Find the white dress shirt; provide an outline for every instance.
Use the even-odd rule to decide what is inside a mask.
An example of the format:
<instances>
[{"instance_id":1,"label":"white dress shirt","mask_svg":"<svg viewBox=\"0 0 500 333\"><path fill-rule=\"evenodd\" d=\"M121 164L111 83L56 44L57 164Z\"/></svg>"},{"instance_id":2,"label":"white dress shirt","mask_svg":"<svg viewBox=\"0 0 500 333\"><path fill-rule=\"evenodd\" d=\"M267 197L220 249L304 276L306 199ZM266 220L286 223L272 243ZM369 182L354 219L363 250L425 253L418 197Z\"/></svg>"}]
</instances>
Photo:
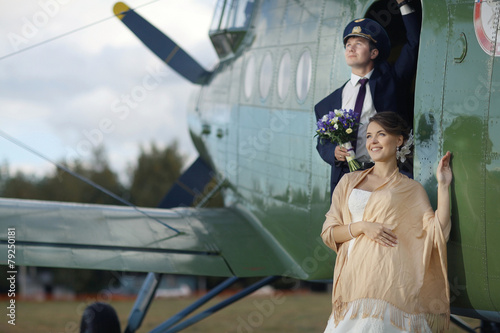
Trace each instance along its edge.
<instances>
[{"instance_id":1,"label":"white dress shirt","mask_svg":"<svg viewBox=\"0 0 500 333\"><path fill-rule=\"evenodd\" d=\"M370 81L366 82L366 93L360 119L360 123L358 131L356 150L356 159L361 162L369 162L371 159L365 146L366 140L366 133L369 119L377 113L374 105L369 85ZM354 110L356 99L361 85L359 81L362 77L351 73L351 79L345 86L342 92L342 109L350 109ZM366 75L364 77L370 79L373 72L373 70Z\"/></svg>"}]
</instances>

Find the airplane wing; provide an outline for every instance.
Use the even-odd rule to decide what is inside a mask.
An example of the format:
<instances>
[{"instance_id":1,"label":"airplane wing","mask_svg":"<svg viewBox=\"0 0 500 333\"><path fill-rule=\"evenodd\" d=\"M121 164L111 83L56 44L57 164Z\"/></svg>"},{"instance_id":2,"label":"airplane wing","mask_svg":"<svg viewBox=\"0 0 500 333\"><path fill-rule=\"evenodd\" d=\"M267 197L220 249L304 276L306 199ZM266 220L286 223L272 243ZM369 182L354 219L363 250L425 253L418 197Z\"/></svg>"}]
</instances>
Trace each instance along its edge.
<instances>
[{"instance_id":1,"label":"airplane wing","mask_svg":"<svg viewBox=\"0 0 500 333\"><path fill-rule=\"evenodd\" d=\"M0 206L0 250L5 254L9 245L15 244L15 256L10 263L5 255L0 258L0 264L76 268L185 274L215 276L260 276L279 275L291 267L286 254L259 224L257 220L247 216L239 208L182 208L168 209L142 208L138 210L130 207L11 199L1 198Z\"/></svg>"}]
</instances>

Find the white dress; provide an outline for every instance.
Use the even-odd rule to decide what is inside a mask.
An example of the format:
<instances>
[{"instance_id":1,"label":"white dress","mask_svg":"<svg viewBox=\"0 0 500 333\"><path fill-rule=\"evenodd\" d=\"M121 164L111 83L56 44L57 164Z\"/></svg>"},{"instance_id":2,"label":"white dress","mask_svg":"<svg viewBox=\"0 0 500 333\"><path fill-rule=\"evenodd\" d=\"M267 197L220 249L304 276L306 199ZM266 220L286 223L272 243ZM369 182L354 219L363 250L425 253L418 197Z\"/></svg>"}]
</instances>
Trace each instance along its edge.
<instances>
[{"instance_id":1,"label":"white dress","mask_svg":"<svg viewBox=\"0 0 500 333\"><path fill-rule=\"evenodd\" d=\"M352 307L347 312L344 319L335 327L333 315L329 320L324 333L348 332L357 333L401 333L410 332L412 331L402 330L391 324L390 316L391 312L391 305L387 304L383 318L384 319L374 318L370 316L361 319L361 313L351 320L352 311ZM363 220L363 216L366 205L370 197L371 192L358 189L353 189L348 201L348 205L351 215L352 224ZM347 257L349 258L349 254L355 245L357 239L353 239L349 241L348 253ZM427 326L427 332L431 332L430 328ZM408 313L407 318L412 317ZM372 311L375 312L376 308Z\"/></svg>"}]
</instances>

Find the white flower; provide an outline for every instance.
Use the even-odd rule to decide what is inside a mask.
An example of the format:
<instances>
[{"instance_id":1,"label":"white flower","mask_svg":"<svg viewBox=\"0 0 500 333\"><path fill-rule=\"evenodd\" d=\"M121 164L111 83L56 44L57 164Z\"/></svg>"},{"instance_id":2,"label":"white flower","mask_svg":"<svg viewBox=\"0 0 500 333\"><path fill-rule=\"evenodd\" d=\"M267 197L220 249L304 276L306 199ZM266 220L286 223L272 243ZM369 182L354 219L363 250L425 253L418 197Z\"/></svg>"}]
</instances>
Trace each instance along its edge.
<instances>
[{"instance_id":1,"label":"white flower","mask_svg":"<svg viewBox=\"0 0 500 333\"><path fill-rule=\"evenodd\" d=\"M326 122L328 119L328 115L324 115L321 120L322 122Z\"/></svg>"},{"instance_id":2,"label":"white flower","mask_svg":"<svg viewBox=\"0 0 500 333\"><path fill-rule=\"evenodd\" d=\"M347 128L346 131L347 134L351 134L353 132L352 128Z\"/></svg>"},{"instance_id":3,"label":"white flower","mask_svg":"<svg viewBox=\"0 0 500 333\"><path fill-rule=\"evenodd\" d=\"M343 112L340 110L334 110L336 116L339 117L343 115Z\"/></svg>"},{"instance_id":4,"label":"white flower","mask_svg":"<svg viewBox=\"0 0 500 333\"><path fill-rule=\"evenodd\" d=\"M399 150L397 152L397 157L401 162L405 162L406 160L406 155L410 154L411 152L411 147L413 143L413 136L412 132L410 132L409 137L403 146L401 146Z\"/></svg>"},{"instance_id":5,"label":"white flower","mask_svg":"<svg viewBox=\"0 0 500 333\"><path fill-rule=\"evenodd\" d=\"M335 130L338 130L338 123L335 123L334 126Z\"/></svg>"}]
</instances>

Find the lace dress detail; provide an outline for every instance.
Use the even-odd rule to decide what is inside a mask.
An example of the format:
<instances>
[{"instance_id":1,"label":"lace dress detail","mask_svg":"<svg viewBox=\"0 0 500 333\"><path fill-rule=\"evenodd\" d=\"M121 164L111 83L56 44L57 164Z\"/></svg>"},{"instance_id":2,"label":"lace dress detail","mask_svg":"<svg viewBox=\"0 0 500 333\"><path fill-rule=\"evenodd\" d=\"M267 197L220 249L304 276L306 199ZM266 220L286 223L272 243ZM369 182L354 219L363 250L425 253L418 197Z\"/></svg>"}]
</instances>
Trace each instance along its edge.
<instances>
[{"instance_id":1,"label":"lace dress detail","mask_svg":"<svg viewBox=\"0 0 500 333\"><path fill-rule=\"evenodd\" d=\"M324 333L348 332L357 333L410 333L414 330L402 330L392 324L391 321L392 315L395 309L393 306L383 301L368 299L362 299L354 302L356 305L350 307L345 316L345 319L341 321L335 326L333 315L330 318ZM364 210L372 192L357 189L353 189L348 200L348 205L351 215L352 224L363 220ZM380 317L380 308L368 306L373 301L380 302L384 315ZM351 253L357 239L353 239L349 241L348 253L347 256ZM431 333L430 327L426 324L427 328L423 333ZM409 319L413 315L405 314L405 318ZM356 307L356 313L353 312Z\"/></svg>"},{"instance_id":2,"label":"lace dress detail","mask_svg":"<svg viewBox=\"0 0 500 333\"><path fill-rule=\"evenodd\" d=\"M351 219L352 223L359 222L363 220L364 211L367 203L370 197L372 192L362 190L358 189L353 189L348 201L348 205L351 215ZM356 239L349 240L348 257L355 243Z\"/></svg>"}]
</instances>

